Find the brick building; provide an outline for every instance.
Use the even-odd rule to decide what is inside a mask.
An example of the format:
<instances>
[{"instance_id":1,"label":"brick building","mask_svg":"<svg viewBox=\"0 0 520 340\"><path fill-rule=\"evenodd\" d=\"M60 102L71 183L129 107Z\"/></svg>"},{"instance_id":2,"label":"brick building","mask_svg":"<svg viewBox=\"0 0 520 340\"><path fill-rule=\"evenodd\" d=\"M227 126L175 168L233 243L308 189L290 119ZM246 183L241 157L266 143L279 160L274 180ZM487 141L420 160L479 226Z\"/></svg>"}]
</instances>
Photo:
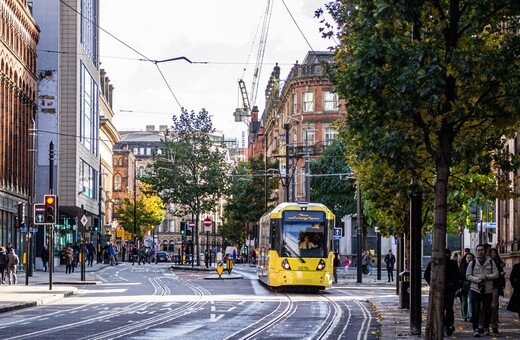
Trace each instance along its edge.
<instances>
[{"instance_id":1,"label":"brick building","mask_svg":"<svg viewBox=\"0 0 520 340\"><path fill-rule=\"evenodd\" d=\"M15 228L18 204L30 202L30 195L34 195L33 178L31 174L31 159L35 156L31 150L31 138L30 131L36 118L37 103L36 50L39 39L40 31L32 16L27 0L1 0L0 5L0 245L6 246L7 242L12 242L18 253L22 254L23 244L23 236L20 229Z\"/></svg>"}]
</instances>

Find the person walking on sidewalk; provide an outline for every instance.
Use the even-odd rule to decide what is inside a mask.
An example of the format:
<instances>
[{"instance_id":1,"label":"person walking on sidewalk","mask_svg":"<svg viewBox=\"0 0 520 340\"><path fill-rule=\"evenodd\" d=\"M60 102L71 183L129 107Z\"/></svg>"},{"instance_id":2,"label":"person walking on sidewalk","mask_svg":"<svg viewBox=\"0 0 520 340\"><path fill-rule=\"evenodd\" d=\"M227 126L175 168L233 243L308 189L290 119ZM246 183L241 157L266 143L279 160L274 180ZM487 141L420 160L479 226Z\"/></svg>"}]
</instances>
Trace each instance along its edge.
<instances>
[{"instance_id":1,"label":"person walking on sidewalk","mask_svg":"<svg viewBox=\"0 0 520 340\"><path fill-rule=\"evenodd\" d=\"M0 267L1 283L4 284L5 284L5 279L8 261L8 256L6 252L4 247L0 247Z\"/></svg>"},{"instance_id":2,"label":"person walking on sidewalk","mask_svg":"<svg viewBox=\"0 0 520 340\"><path fill-rule=\"evenodd\" d=\"M337 268L341 266L341 262L339 258L339 256L337 252L334 252L333 269L333 273L334 281L333 283L337 284L338 282L338 277Z\"/></svg>"},{"instance_id":3,"label":"person walking on sidewalk","mask_svg":"<svg viewBox=\"0 0 520 340\"><path fill-rule=\"evenodd\" d=\"M460 272L456 261L451 260L451 250L446 248L445 257L446 264L445 264L444 307L444 330L447 337L451 336L455 330L454 323L454 312L453 308L455 295L460 286ZM424 274L424 278L427 283L430 284L431 278L431 261L427 266Z\"/></svg>"},{"instance_id":4,"label":"person walking on sidewalk","mask_svg":"<svg viewBox=\"0 0 520 340\"><path fill-rule=\"evenodd\" d=\"M493 260L486 257L486 250L483 244L479 244L476 248L476 258L468 266L466 274L466 279L471 282L471 287L473 299L472 302L473 307L472 314L472 325L474 332L474 337L480 337L481 334L490 335L489 328L491 316L491 308L493 285L493 281L499 277L499 272ZM479 327L479 315L482 308L484 314L483 327Z\"/></svg>"},{"instance_id":5,"label":"person walking on sidewalk","mask_svg":"<svg viewBox=\"0 0 520 340\"><path fill-rule=\"evenodd\" d=\"M497 249L492 247L491 252L491 258L496 265L499 273L499 277L493 281L492 301L491 306L491 316L490 325L494 334L496 335L498 334L499 312L499 296L504 296L504 291L506 282L505 279L505 271L503 270L505 263L501 259Z\"/></svg>"},{"instance_id":6,"label":"person walking on sidewalk","mask_svg":"<svg viewBox=\"0 0 520 340\"><path fill-rule=\"evenodd\" d=\"M473 261L474 257L473 253L466 253L463 257L460 266L460 271L462 283L462 288L460 300L461 300L461 315L464 321L471 321L472 317L472 295L470 287L471 282L466 279L466 274L468 265Z\"/></svg>"},{"instance_id":7,"label":"person walking on sidewalk","mask_svg":"<svg viewBox=\"0 0 520 340\"><path fill-rule=\"evenodd\" d=\"M95 248L92 241L87 245L88 256L87 257L87 265L92 267L93 266L93 262L95 253L96 253Z\"/></svg>"},{"instance_id":8,"label":"person walking on sidewalk","mask_svg":"<svg viewBox=\"0 0 520 340\"><path fill-rule=\"evenodd\" d=\"M9 253L8 256L8 264L7 266L8 282L10 286L12 281L14 285L15 284L17 283L17 266L19 262L19 259L16 253L14 248L11 248Z\"/></svg>"},{"instance_id":9,"label":"person walking on sidewalk","mask_svg":"<svg viewBox=\"0 0 520 340\"><path fill-rule=\"evenodd\" d=\"M518 313L520 318L520 263L518 263L513 266L509 279L513 289L513 293L508 303L507 310Z\"/></svg>"},{"instance_id":10,"label":"person walking on sidewalk","mask_svg":"<svg viewBox=\"0 0 520 340\"><path fill-rule=\"evenodd\" d=\"M44 271L47 272L48 266L49 257L49 253L48 249L46 245L44 245L40 255L41 258Z\"/></svg>"},{"instance_id":11,"label":"person walking on sidewalk","mask_svg":"<svg viewBox=\"0 0 520 340\"><path fill-rule=\"evenodd\" d=\"M389 250L388 254L386 255L384 260L386 264L386 267L388 275L388 282L392 282L394 281L394 277L393 273L394 269L394 266L396 262L395 254L394 256L392 250Z\"/></svg>"},{"instance_id":12,"label":"person walking on sidewalk","mask_svg":"<svg viewBox=\"0 0 520 340\"><path fill-rule=\"evenodd\" d=\"M344 263L345 265L345 273L347 276L351 262L350 258L348 257L350 256L346 256Z\"/></svg>"},{"instance_id":13,"label":"person walking on sidewalk","mask_svg":"<svg viewBox=\"0 0 520 340\"><path fill-rule=\"evenodd\" d=\"M74 272L74 252L70 245L66 247L65 253L65 257L66 273L68 274L72 274L70 273Z\"/></svg>"}]
</instances>

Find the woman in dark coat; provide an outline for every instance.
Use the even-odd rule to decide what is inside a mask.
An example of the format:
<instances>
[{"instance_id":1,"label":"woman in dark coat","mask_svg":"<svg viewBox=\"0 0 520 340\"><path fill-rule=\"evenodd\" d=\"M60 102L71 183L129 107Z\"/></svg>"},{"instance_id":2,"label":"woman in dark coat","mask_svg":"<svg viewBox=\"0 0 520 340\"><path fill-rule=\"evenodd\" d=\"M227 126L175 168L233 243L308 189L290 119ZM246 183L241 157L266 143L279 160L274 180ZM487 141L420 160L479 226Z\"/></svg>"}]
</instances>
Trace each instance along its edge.
<instances>
[{"instance_id":1,"label":"woman in dark coat","mask_svg":"<svg viewBox=\"0 0 520 340\"><path fill-rule=\"evenodd\" d=\"M520 315L520 262L514 265L510 275L510 282L514 290L507 307L507 310L511 311L516 312Z\"/></svg>"}]
</instances>

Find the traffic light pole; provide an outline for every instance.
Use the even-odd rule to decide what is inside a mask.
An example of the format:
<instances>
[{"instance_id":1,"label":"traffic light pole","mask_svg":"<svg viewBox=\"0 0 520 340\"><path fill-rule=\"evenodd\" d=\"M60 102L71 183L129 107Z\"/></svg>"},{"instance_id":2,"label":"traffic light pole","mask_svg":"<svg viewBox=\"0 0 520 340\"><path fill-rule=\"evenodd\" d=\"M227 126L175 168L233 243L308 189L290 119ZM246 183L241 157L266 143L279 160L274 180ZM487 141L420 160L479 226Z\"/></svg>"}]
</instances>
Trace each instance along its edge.
<instances>
[{"instance_id":1,"label":"traffic light pole","mask_svg":"<svg viewBox=\"0 0 520 340\"><path fill-rule=\"evenodd\" d=\"M49 235L48 240L49 262L48 266L49 276L49 290L52 290L53 286L54 257L54 243L53 239L54 233L54 225L52 224L48 226L49 232L48 230ZM54 193L53 186L53 180L54 158L54 145L51 140L49 147L49 193L52 194Z\"/></svg>"},{"instance_id":2,"label":"traffic light pole","mask_svg":"<svg viewBox=\"0 0 520 340\"><path fill-rule=\"evenodd\" d=\"M82 282L85 281L86 272L85 263L85 244L86 230L86 226L82 224L82 238L80 248L81 269L81 277L80 279ZM85 211L83 203L81 207L82 216L85 216Z\"/></svg>"}]
</instances>

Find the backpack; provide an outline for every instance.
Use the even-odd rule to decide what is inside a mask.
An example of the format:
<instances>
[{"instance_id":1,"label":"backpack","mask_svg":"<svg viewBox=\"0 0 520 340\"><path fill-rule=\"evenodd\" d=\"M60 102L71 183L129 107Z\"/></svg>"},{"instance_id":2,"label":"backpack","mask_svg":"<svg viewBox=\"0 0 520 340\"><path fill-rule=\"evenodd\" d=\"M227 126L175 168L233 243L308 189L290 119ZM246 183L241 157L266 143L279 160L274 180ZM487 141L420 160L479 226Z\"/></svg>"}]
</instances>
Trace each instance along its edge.
<instances>
[{"instance_id":1,"label":"backpack","mask_svg":"<svg viewBox=\"0 0 520 340\"><path fill-rule=\"evenodd\" d=\"M12 255L12 261L9 262L13 264L15 265L18 265L19 261L19 259L17 255L15 253L13 257Z\"/></svg>"}]
</instances>

